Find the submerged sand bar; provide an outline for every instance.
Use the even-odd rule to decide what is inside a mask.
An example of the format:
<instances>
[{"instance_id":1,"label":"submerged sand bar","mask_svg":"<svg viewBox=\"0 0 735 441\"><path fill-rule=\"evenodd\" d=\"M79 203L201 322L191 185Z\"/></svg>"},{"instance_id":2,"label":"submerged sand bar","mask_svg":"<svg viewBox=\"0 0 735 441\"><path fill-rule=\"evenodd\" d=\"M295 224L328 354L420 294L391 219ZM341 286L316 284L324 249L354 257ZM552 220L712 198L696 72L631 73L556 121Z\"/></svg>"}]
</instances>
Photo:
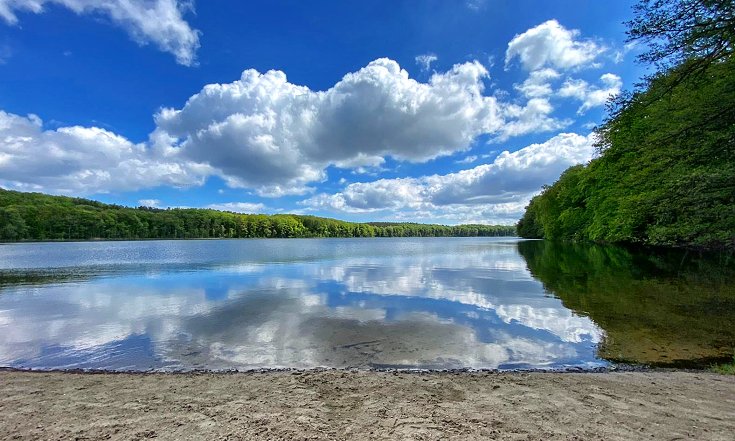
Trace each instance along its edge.
<instances>
[{"instance_id":1,"label":"submerged sand bar","mask_svg":"<svg viewBox=\"0 0 735 441\"><path fill-rule=\"evenodd\" d=\"M149 438L194 440L209 439L346 439L525 439L603 439L607 440L662 439L732 440L735 433L735 377L701 372L535 373L428 373L329 371L243 373L122 374L50 373L2 371L0 375L0 439L103 439L124 440Z\"/></svg>"}]
</instances>

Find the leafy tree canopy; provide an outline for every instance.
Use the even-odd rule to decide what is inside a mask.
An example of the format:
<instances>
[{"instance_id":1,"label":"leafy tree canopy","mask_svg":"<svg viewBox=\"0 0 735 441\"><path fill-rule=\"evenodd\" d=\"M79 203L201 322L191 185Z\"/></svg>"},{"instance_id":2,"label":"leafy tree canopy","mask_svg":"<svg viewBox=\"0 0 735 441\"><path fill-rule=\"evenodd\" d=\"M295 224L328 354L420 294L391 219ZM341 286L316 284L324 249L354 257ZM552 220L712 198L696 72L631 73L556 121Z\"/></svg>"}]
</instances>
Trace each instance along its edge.
<instances>
[{"instance_id":1,"label":"leafy tree canopy","mask_svg":"<svg viewBox=\"0 0 735 441\"><path fill-rule=\"evenodd\" d=\"M24 193L0 189L0 241L34 240L140 239L227 238L246 238L343 237L428 237L451 236L515 236L515 226L469 225L450 226L409 223L394 223L376 224L354 223L312 216L283 214L273 215L242 214L205 209L159 209L148 207L131 208L105 204L87 199L52 196L36 193Z\"/></svg>"},{"instance_id":2,"label":"leafy tree canopy","mask_svg":"<svg viewBox=\"0 0 735 441\"><path fill-rule=\"evenodd\" d=\"M520 235L527 237L649 244L654 245L735 248L735 63L732 56L733 22L733 2L717 0L643 1L637 7L638 16L629 23L631 37L648 40L651 49L641 59L656 64L661 71L648 79L641 89L614 102L607 120L597 131L600 156L587 165L569 168L557 181L532 200L518 226Z\"/></svg>"}]
</instances>

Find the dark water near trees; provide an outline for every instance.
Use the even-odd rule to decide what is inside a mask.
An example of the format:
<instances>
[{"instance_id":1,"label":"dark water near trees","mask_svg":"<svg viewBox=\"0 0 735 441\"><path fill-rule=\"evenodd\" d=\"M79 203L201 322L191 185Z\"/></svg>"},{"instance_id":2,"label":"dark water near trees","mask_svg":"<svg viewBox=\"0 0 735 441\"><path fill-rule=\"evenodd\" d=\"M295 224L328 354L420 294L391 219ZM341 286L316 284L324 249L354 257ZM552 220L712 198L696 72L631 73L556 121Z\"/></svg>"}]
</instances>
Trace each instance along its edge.
<instances>
[{"instance_id":1,"label":"dark water near trees","mask_svg":"<svg viewBox=\"0 0 735 441\"><path fill-rule=\"evenodd\" d=\"M705 256L682 252L633 252L621 248L496 238L414 238L410 239L297 239L9 244L0 246L0 366L27 368L90 368L124 370L172 369L224 369L337 367L472 368L549 368L606 366L612 361L669 365L707 363L732 356L735 340L735 270L731 256Z\"/></svg>"}]
</instances>

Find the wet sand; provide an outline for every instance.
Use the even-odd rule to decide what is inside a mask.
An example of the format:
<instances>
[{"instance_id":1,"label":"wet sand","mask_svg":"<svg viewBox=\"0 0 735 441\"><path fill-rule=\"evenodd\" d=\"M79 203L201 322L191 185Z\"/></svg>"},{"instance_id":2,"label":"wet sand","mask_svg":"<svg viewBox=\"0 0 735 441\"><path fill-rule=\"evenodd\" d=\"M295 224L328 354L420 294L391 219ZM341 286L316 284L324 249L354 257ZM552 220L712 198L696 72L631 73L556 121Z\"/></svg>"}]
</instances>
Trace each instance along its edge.
<instances>
[{"instance_id":1,"label":"wet sand","mask_svg":"<svg viewBox=\"0 0 735 441\"><path fill-rule=\"evenodd\" d=\"M155 438L185 440L217 439L238 440L280 440L325 439L346 440L383 439L622 440L732 440L735 433L735 377L700 372L536 373L418 373L327 371L220 374L125 374L45 373L2 371L0 375L0 439L125 440Z\"/></svg>"}]
</instances>

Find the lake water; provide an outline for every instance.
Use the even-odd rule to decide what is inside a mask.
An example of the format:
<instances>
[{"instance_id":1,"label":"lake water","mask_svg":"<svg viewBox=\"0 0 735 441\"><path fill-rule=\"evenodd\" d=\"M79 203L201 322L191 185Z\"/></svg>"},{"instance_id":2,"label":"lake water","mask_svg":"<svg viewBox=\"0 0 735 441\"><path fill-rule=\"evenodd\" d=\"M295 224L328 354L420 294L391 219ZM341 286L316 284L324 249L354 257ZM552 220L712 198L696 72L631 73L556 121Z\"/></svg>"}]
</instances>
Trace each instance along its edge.
<instances>
[{"instance_id":1,"label":"lake water","mask_svg":"<svg viewBox=\"0 0 735 441\"><path fill-rule=\"evenodd\" d=\"M566 245L509 238L396 238L388 239L291 239L0 244L0 366L41 369L171 370L339 367L374 368L595 368L617 362L670 365L703 364L732 356L735 345L735 279L731 257L672 253L633 252L622 248L585 245Z\"/></svg>"}]
</instances>

